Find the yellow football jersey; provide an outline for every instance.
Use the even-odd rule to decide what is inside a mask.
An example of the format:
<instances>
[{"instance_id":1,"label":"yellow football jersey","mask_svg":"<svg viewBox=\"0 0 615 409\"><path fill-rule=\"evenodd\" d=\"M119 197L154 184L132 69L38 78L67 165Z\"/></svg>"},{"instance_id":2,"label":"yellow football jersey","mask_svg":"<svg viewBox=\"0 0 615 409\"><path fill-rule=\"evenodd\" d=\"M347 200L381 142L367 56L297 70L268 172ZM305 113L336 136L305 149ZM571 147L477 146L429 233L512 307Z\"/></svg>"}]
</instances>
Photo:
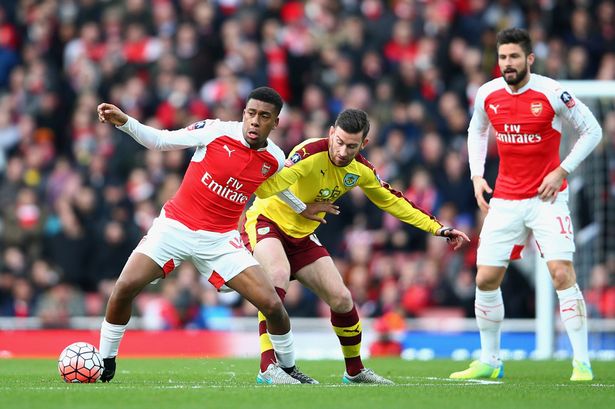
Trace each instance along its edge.
<instances>
[{"instance_id":1,"label":"yellow football jersey","mask_svg":"<svg viewBox=\"0 0 615 409\"><path fill-rule=\"evenodd\" d=\"M328 138L306 140L294 148L286 162L286 167L260 185L256 192L257 198L246 214L246 230L250 236L254 234L256 219L261 214L272 220L288 235L299 238L311 235L320 224L315 221L309 220L298 214L275 195L287 188L304 203L325 202L334 202L348 191L356 187L361 188L369 200L380 208L406 223L433 234L443 225L433 216L416 207L400 193L379 179L373 166L360 154L346 167L337 167L330 161L328 153ZM249 238L252 243L254 237Z\"/></svg>"}]
</instances>

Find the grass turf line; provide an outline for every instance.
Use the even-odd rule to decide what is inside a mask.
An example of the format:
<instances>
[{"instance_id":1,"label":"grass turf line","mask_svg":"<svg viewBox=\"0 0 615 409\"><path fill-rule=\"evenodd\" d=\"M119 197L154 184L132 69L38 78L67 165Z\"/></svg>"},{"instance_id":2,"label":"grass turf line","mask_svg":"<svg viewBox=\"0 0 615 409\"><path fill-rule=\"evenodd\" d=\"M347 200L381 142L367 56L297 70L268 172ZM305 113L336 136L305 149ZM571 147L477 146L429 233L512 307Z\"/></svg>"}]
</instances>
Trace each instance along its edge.
<instances>
[{"instance_id":1,"label":"grass turf line","mask_svg":"<svg viewBox=\"0 0 615 409\"><path fill-rule=\"evenodd\" d=\"M66 384L60 379L54 359L0 359L0 406L5 408L49 409L70 407L77 408L170 408L179 409L287 407L294 409L353 408L442 408L475 409L479 407L515 408L586 407L593 409L610 408L615 400L615 362L593 362L596 380L586 383L569 382L571 367L569 361L506 361L506 376L503 380L471 381L448 380L448 373L465 368L468 363L445 360L423 361L406 361L399 359L374 359L366 361L367 366L396 382L395 386L343 385L340 380L344 370L342 361L298 361L301 370L320 381L321 385L262 386L255 383L258 366L256 359L120 359L115 379L109 384Z\"/></svg>"}]
</instances>

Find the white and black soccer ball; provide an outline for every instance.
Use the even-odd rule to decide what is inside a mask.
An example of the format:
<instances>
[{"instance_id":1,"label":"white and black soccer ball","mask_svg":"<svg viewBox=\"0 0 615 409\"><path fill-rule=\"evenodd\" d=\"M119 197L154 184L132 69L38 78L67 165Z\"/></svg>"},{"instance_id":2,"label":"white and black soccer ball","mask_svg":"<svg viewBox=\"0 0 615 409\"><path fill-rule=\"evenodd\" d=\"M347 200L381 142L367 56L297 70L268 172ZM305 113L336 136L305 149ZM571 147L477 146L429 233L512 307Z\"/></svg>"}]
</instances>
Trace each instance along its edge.
<instances>
[{"instance_id":1,"label":"white and black soccer ball","mask_svg":"<svg viewBox=\"0 0 615 409\"><path fill-rule=\"evenodd\" d=\"M92 345L86 342L76 342L66 347L61 353L58 360L58 369L63 381L71 383L92 383L97 381L100 377L103 371L104 367L103 361L101 356L97 349Z\"/></svg>"}]
</instances>

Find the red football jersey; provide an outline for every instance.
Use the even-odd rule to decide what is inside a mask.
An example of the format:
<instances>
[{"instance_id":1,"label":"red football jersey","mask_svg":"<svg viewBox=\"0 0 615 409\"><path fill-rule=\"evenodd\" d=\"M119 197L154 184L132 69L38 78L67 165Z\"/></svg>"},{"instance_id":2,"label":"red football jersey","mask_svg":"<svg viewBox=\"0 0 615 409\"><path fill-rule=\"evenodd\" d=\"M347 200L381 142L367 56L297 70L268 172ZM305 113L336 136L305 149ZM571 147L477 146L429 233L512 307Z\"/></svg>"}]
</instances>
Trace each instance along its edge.
<instances>
[{"instance_id":1,"label":"red football jersey","mask_svg":"<svg viewBox=\"0 0 615 409\"><path fill-rule=\"evenodd\" d=\"M587 156L600 140L601 134L599 125L587 107L581 102L577 100L556 81L536 74L531 74L529 82L515 93L511 90L502 77L493 80L485 84L478 90L473 114L468 131L468 146L471 172L472 176L483 174L489 128L493 129L496 140L500 161L493 197L508 199L524 199L536 196L538 188L547 174L560 166L570 173ZM560 160L560 144L563 118L568 121L578 133L580 138L572 151L564 161ZM567 183L565 179L560 190L566 189Z\"/></svg>"},{"instance_id":2,"label":"red football jersey","mask_svg":"<svg viewBox=\"0 0 615 409\"><path fill-rule=\"evenodd\" d=\"M243 138L241 122L228 122L217 120L208 120L195 123L184 129L173 131L161 131L144 125L131 118L126 124L118 128L128 133L138 142L151 149L166 150L197 147L178 191L163 207L165 217L179 221L192 230L203 230L215 232L225 232L237 229L238 222L247 201L262 182L282 168L284 164L284 152L270 140L265 148L255 150L250 148Z\"/></svg>"}]
</instances>

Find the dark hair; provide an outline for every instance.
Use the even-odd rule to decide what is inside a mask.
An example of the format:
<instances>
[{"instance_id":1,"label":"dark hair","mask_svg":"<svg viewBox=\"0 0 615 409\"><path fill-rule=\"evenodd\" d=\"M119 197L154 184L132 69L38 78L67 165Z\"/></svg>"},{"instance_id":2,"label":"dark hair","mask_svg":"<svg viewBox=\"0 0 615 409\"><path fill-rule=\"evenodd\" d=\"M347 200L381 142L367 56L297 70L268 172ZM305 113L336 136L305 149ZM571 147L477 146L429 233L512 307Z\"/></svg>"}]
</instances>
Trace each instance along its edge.
<instances>
[{"instance_id":1,"label":"dark hair","mask_svg":"<svg viewBox=\"0 0 615 409\"><path fill-rule=\"evenodd\" d=\"M504 44L511 44L509 43L518 44L522 48L526 55L526 56L532 53L532 42L529 34L527 30L523 29L515 28L511 28L500 31L497 35L496 42L498 51L499 47Z\"/></svg>"},{"instance_id":2,"label":"dark hair","mask_svg":"<svg viewBox=\"0 0 615 409\"><path fill-rule=\"evenodd\" d=\"M274 105L277 111L276 113L279 114L283 106L283 102L282 98L279 93L272 88L268 87L259 87L253 90L252 90L247 99L248 101L252 99L268 103Z\"/></svg>"},{"instance_id":3,"label":"dark hair","mask_svg":"<svg viewBox=\"0 0 615 409\"><path fill-rule=\"evenodd\" d=\"M346 132L352 134L362 132L362 138L364 139L368 134L370 127L370 123L367 114L363 110L357 109L346 109L337 116L335 123L335 127L339 127Z\"/></svg>"}]
</instances>

